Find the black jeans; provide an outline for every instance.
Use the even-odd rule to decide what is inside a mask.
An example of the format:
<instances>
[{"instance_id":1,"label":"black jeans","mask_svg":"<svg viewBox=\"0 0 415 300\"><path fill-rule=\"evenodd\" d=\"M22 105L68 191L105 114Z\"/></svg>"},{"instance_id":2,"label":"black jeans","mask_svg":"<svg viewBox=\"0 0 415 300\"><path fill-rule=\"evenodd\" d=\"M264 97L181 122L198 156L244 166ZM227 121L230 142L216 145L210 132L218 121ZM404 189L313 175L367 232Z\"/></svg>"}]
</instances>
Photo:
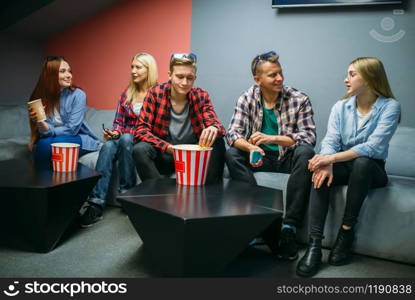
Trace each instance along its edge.
<instances>
[{"instance_id":1,"label":"black jeans","mask_svg":"<svg viewBox=\"0 0 415 300\"><path fill-rule=\"evenodd\" d=\"M302 144L297 146L295 150L288 152L280 162L278 156L272 152L266 152L266 156L263 157L263 162L262 166L255 168L250 165L249 160L249 153L238 149L234 147L230 147L227 151L225 157L226 163L230 172L230 177L236 180L248 182L253 185L257 184L253 172L275 172L291 174L287 184L286 209L284 223L298 227L302 225L305 211L308 205L311 185L311 173L308 169L308 160L314 156L314 151L312 146L306 144Z\"/></svg>"},{"instance_id":2,"label":"black jeans","mask_svg":"<svg viewBox=\"0 0 415 300\"><path fill-rule=\"evenodd\" d=\"M174 159L172 154L164 153L145 142L140 142L135 145L133 151L133 157L136 165L136 169L142 181L152 179L161 178L161 175L170 175L175 172L174 163ZM206 183L212 183L217 182L223 179L224 161L225 146L223 138L218 138L214 143L207 175L206 179Z\"/></svg>"},{"instance_id":3,"label":"black jeans","mask_svg":"<svg viewBox=\"0 0 415 300\"><path fill-rule=\"evenodd\" d=\"M310 204L310 236L317 238L323 238L324 226L329 206L329 199L331 186L342 185L348 185L346 200L346 205L342 225L355 226L363 202L368 194L369 188L385 187L388 181L387 175L384 168L385 162L381 160L373 159L366 157L359 157L351 161L336 163L333 166L333 181L330 187L327 187L326 180L319 189L312 188Z\"/></svg>"}]
</instances>

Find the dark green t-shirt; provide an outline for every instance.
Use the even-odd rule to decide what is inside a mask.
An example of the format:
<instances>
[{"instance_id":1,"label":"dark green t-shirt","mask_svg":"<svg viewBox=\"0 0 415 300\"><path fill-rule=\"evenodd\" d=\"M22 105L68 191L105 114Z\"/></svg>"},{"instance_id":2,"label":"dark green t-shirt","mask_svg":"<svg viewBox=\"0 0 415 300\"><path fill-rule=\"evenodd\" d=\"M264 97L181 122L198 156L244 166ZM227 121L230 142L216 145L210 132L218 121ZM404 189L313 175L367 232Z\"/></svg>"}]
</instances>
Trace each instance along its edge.
<instances>
[{"instance_id":1,"label":"dark green t-shirt","mask_svg":"<svg viewBox=\"0 0 415 300\"><path fill-rule=\"evenodd\" d=\"M274 108L268 109L265 107L264 103L262 104L263 110L263 116L261 132L268 135L278 135L278 125L277 118L274 111ZM278 151L278 145L274 144L269 144L271 145L261 145L262 148L267 151Z\"/></svg>"}]
</instances>

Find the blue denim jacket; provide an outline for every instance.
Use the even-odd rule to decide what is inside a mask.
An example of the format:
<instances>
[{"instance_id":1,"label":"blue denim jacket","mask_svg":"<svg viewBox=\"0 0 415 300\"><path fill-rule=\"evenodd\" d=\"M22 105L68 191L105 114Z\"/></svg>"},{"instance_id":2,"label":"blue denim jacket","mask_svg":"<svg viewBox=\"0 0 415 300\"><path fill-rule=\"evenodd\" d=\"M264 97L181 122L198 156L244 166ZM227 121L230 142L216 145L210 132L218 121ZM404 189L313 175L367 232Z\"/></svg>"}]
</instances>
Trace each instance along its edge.
<instances>
[{"instance_id":1,"label":"blue denim jacket","mask_svg":"<svg viewBox=\"0 0 415 300\"><path fill-rule=\"evenodd\" d=\"M346 99L338 101L332 108L328 124L327 132L321 144L321 149L320 154L333 154L342 151L352 150L360 156L364 156L377 159L386 160L388 153L389 143L397 127L401 109L398 101L388 98L378 97L372 108L372 115L368 122L361 128L357 129L357 118L356 96Z\"/></svg>"},{"instance_id":2,"label":"blue denim jacket","mask_svg":"<svg viewBox=\"0 0 415 300\"><path fill-rule=\"evenodd\" d=\"M86 100L86 94L80 89L76 88L73 92L67 88L62 90L60 100L60 114L63 125L57 126L54 122L53 117L49 117L46 121L49 126L49 131L40 131L41 135L45 137L52 137L60 135L78 135L81 137L82 145L82 149L90 151L94 151L98 149L99 144L99 140L93 133L84 119Z\"/></svg>"}]
</instances>

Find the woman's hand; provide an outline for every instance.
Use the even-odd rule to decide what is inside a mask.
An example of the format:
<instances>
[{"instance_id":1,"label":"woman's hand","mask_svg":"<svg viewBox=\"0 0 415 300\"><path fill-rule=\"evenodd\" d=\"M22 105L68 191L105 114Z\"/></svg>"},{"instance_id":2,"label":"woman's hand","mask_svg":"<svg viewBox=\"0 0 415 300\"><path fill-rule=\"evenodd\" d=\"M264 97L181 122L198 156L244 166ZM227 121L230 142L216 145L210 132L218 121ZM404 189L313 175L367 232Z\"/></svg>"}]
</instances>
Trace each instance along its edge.
<instances>
[{"instance_id":1,"label":"woman's hand","mask_svg":"<svg viewBox=\"0 0 415 300\"><path fill-rule=\"evenodd\" d=\"M28 105L29 118L32 120L30 121L37 122L37 116L35 111L29 106Z\"/></svg>"},{"instance_id":2,"label":"woman's hand","mask_svg":"<svg viewBox=\"0 0 415 300\"><path fill-rule=\"evenodd\" d=\"M326 166L318 169L313 172L312 179L313 184L315 189L319 189L327 178L327 186L329 187L331 184L333 180L333 166L334 165L330 164Z\"/></svg>"},{"instance_id":3,"label":"woman's hand","mask_svg":"<svg viewBox=\"0 0 415 300\"><path fill-rule=\"evenodd\" d=\"M316 155L311 159L309 160L308 169L313 172L315 172L317 169L322 168L334 163L334 156L332 155Z\"/></svg>"},{"instance_id":4,"label":"woman's hand","mask_svg":"<svg viewBox=\"0 0 415 300\"><path fill-rule=\"evenodd\" d=\"M39 121L38 123L37 121L37 127L43 131L48 131L49 129L49 124L48 126L47 122L43 121Z\"/></svg>"},{"instance_id":5,"label":"woman's hand","mask_svg":"<svg viewBox=\"0 0 415 300\"><path fill-rule=\"evenodd\" d=\"M119 133L118 131L104 130L103 131L103 136L105 140L116 139L120 138L119 137Z\"/></svg>"},{"instance_id":6,"label":"woman's hand","mask_svg":"<svg viewBox=\"0 0 415 300\"><path fill-rule=\"evenodd\" d=\"M215 141L218 134L218 130L217 128L213 126L209 126L203 130L199 139L199 146L204 147L211 147Z\"/></svg>"},{"instance_id":7,"label":"woman's hand","mask_svg":"<svg viewBox=\"0 0 415 300\"><path fill-rule=\"evenodd\" d=\"M31 108L33 107L28 106L29 117L33 122L37 122L37 116L36 112ZM46 109L46 107L44 104L43 108Z\"/></svg>"}]
</instances>

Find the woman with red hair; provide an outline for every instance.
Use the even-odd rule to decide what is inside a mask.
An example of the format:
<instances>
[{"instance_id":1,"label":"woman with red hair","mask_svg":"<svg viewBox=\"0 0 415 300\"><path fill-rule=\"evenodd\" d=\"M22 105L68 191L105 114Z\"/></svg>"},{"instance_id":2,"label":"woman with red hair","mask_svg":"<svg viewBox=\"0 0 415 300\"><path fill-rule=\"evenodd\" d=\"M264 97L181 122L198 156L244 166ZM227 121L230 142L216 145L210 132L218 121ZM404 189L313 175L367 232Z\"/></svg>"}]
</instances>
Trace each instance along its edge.
<instances>
[{"instance_id":1,"label":"woman with red hair","mask_svg":"<svg viewBox=\"0 0 415 300\"><path fill-rule=\"evenodd\" d=\"M36 121L36 113L29 108L31 135L30 141L28 146L30 151L34 152L35 161L49 163L51 159L51 144L59 142L75 143L80 145L80 156L86 153L97 150L99 145L99 140L92 132L84 119L84 115L86 102L86 95L83 91L72 84L72 76L71 69L67 61L63 57L57 56L49 56L45 61L37 83L29 100L41 99L45 109L47 119L44 121Z\"/></svg>"}]
</instances>

